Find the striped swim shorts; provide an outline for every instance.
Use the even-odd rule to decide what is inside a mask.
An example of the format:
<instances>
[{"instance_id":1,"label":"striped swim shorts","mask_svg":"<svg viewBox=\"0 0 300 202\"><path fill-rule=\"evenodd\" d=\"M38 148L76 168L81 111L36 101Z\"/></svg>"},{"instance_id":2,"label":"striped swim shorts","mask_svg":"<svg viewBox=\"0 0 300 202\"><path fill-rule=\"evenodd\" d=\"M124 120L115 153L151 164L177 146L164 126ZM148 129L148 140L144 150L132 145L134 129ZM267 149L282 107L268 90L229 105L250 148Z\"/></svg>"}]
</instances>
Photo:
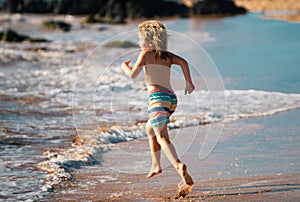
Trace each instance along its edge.
<instances>
[{"instance_id":1,"label":"striped swim shorts","mask_svg":"<svg viewBox=\"0 0 300 202\"><path fill-rule=\"evenodd\" d=\"M149 100L148 111L149 119L151 123L152 127L157 127L166 124L170 123L170 121L169 117L172 115L176 108L177 104L177 98L173 91L173 90L166 88L154 88L149 94Z\"/></svg>"}]
</instances>

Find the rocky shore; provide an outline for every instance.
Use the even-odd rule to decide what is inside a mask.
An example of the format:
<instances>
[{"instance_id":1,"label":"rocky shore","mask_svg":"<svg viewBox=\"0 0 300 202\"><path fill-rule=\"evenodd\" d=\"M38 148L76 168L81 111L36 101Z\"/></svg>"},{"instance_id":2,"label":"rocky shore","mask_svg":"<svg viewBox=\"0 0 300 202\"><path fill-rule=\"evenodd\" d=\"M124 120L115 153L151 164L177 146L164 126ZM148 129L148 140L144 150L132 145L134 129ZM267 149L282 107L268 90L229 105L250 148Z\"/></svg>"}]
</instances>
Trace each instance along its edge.
<instances>
[{"instance_id":1,"label":"rocky shore","mask_svg":"<svg viewBox=\"0 0 300 202\"><path fill-rule=\"evenodd\" d=\"M125 23L126 19L132 19L177 16L186 17L194 15L221 14L242 14L246 13L246 9L235 5L234 1L228 0L208 0L200 1L190 7L188 7L175 1L154 0L150 1L146 0L103 0L99 1L87 0L74 0L72 1L68 0L56 1L34 0L29 0L25 1L19 0L4 0L0 8L2 11L12 13L50 13L55 14L88 15L86 22L102 22L116 24Z\"/></svg>"}]
</instances>

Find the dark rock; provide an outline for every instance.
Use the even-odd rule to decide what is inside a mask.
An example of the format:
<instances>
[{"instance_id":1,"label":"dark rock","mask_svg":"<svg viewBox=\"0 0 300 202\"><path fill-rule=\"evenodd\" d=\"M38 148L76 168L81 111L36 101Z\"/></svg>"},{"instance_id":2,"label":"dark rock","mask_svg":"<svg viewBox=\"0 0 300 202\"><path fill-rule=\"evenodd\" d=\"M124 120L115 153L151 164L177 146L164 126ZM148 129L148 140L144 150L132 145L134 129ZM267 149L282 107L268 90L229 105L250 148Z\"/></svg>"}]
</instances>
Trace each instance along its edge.
<instances>
[{"instance_id":1,"label":"dark rock","mask_svg":"<svg viewBox=\"0 0 300 202\"><path fill-rule=\"evenodd\" d=\"M5 11L14 13L18 12L23 13L21 12L34 13L44 13L67 14L84 14L97 13L100 7L106 4L106 0L5 0L2 4L1 9Z\"/></svg>"},{"instance_id":2,"label":"dark rock","mask_svg":"<svg viewBox=\"0 0 300 202\"><path fill-rule=\"evenodd\" d=\"M125 18L121 18L117 16L108 16L110 15L103 16L103 17L97 14L95 15L91 15L85 18L86 19L82 22L83 24L90 23L102 23L117 24L121 24L125 23Z\"/></svg>"},{"instance_id":3,"label":"dark rock","mask_svg":"<svg viewBox=\"0 0 300 202\"><path fill-rule=\"evenodd\" d=\"M153 1L145 0L127 0L125 4L126 16L126 17L134 19L137 18L152 18L156 17L177 16L187 16L188 14L188 8L185 6L181 4L174 2L159 0L151 0Z\"/></svg>"},{"instance_id":4,"label":"dark rock","mask_svg":"<svg viewBox=\"0 0 300 202\"><path fill-rule=\"evenodd\" d=\"M1 8L1 10L8 12L13 13L21 12L23 7L23 0L6 0L2 3Z\"/></svg>"},{"instance_id":5,"label":"dark rock","mask_svg":"<svg viewBox=\"0 0 300 202\"><path fill-rule=\"evenodd\" d=\"M2 10L13 13L20 13L24 12L31 13L49 13L52 11L51 2L52 1L40 0L4 0L1 7Z\"/></svg>"},{"instance_id":6,"label":"dark rock","mask_svg":"<svg viewBox=\"0 0 300 202\"><path fill-rule=\"evenodd\" d=\"M108 22L110 22L116 24L124 23L125 21L125 9L124 11L125 6L124 5L125 1L123 0L109 0L106 6L106 9L105 18L107 18Z\"/></svg>"},{"instance_id":7,"label":"dark rock","mask_svg":"<svg viewBox=\"0 0 300 202\"><path fill-rule=\"evenodd\" d=\"M53 8L52 12L58 14L96 14L100 8L107 4L107 0L54 0L52 1L51 2L51 7Z\"/></svg>"},{"instance_id":8,"label":"dark rock","mask_svg":"<svg viewBox=\"0 0 300 202\"><path fill-rule=\"evenodd\" d=\"M125 9L125 0L107 0L105 1L103 0L101 4L102 5L98 7L98 10L96 14L95 13L91 14L85 19L84 23L104 23L117 24L121 24L125 23L126 12Z\"/></svg>"},{"instance_id":9,"label":"dark rock","mask_svg":"<svg viewBox=\"0 0 300 202\"><path fill-rule=\"evenodd\" d=\"M242 14L247 12L245 8L239 7L236 6L232 0L204 0L203 2L199 2L195 4L192 8L192 14L197 14L195 15L202 14Z\"/></svg>"},{"instance_id":10,"label":"dark rock","mask_svg":"<svg viewBox=\"0 0 300 202\"><path fill-rule=\"evenodd\" d=\"M127 0L125 6L126 11L127 13L127 17L132 18L152 18L156 16L160 16L161 14L162 9L166 10L168 8L164 8L164 1L160 0L151 0L153 1L145 0Z\"/></svg>"},{"instance_id":11,"label":"dark rock","mask_svg":"<svg viewBox=\"0 0 300 202\"><path fill-rule=\"evenodd\" d=\"M161 13L161 16L174 16L187 17L189 16L189 10L185 5L176 3L177 2L165 1L164 4L165 5L161 8L159 8Z\"/></svg>"},{"instance_id":12,"label":"dark rock","mask_svg":"<svg viewBox=\"0 0 300 202\"><path fill-rule=\"evenodd\" d=\"M99 8L96 14L90 14L84 21L84 23L104 23L117 24L121 24L125 23L126 12L125 9L125 0L107 0L106 2L102 1L102 5Z\"/></svg>"},{"instance_id":13,"label":"dark rock","mask_svg":"<svg viewBox=\"0 0 300 202\"><path fill-rule=\"evenodd\" d=\"M8 28L8 30L1 32L0 33L0 39L1 41L12 42L21 42L25 41L32 42L49 42L48 40L40 38L31 38L26 35L23 35L19 34L13 30L9 30Z\"/></svg>"},{"instance_id":14,"label":"dark rock","mask_svg":"<svg viewBox=\"0 0 300 202\"><path fill-rule=\"evenodd\" d=\"M95 15L90 15L88 16L84 19L82 23L84 24L91 23L96 23L97 22L95 18Z\"/></svg>"},{"instance_id":15,"label":"dark rock","mask_svg":"<svg viewBox=\"0 0 300 202\"><path fill-rule=\"evenodd\" d=\"M58 21L50 20L51 21L47 21L43 23L43 27L50 30L60 29L66 32L67 32L71 30L71 25L62 21Z\"/></svg>"},{"instance_id":16,"label":"dark rock","mask_svg":"<svg viewBox=\"0 0 300 202\"><path fill-rule=\"evenodd\" d=\"M89 15L84 21L84 23L99 23L97 22L104 23L117 24L121 24L125 23L126 14L125 5L126 0L109 0L99 8L97 13Z\"/></svg>"},{"instance_id":17,"label":"dark rock","mask_svg":"<svg viewBox=\"0 0 300 202\"><path fill-rule=\"evenodd\" d=\"M107 27L100 27L99 26L98 31L104 31L108 29Z\"/></svg>"},{"instance_id":18,"label":"dark rock","mask_svg":"<svg viewBox=\"0 0 300 202\"><path fill-rule=\"evenodd\" d=\"M41 38L28 38L24 41L28 41L34 43L38 43L49 42L51 41Z\"/></svg>"},{"instance_id":19,"label":"dark rock","mask_svg":"<svg viewBox=\"0 0 300 202\"><path fill-rule=\"evenodd\" d=\"M183 5L178 4L174 2L166 2L162 0L151 0L153 1L145 0L108 0L106 5L100 8L97 14L93 16L89 16L86 22L101 22L117 24L124 23L126 18L134 19L147 18L161 17L178 15L183 16L188 16L188 9Z\"/></svg>"},{"instance_id":20,"label":"dark rock","mask_svg":"<svg viewBox=\"0 0 300 202\"><path fill-rule=\"evenodd\" d=\"M10 30L5 30L7 31L0 32L0 35L1 41L18 42L21 42L28 38L28 37L24 35L20 35L15 32L16 31Z\"/></svg>"},{"instance_id":21,"label":"dark rock","mask_svg":"<svg viewBox=\"0 0 300 202\"><path fill-rule=\"evenodd\" d=\"M23 0L23 2L21 12L28 13L50 13L52 9L50 4L49 3L49 2L42 0Z\"/></svg>"},{"instance_id":22,"label":"dark rock","mask_svg":"<svg viewBox=\"0 0 300 202\"><path fill-rule=\"evenodd\" d=\"M90 16L83 22L90 23L100 22L117 24L124 23L126 18L136 19L139 18L149 18L175 15L186 16L188 13L188 9L183 5L178 4L174 2L170 2L162 0L89 0L20 0L5 0L3 4L2 9L5 11L16 13L14 12L43 13L68 14L87 14Z\"/></svg>"}]
</instances>

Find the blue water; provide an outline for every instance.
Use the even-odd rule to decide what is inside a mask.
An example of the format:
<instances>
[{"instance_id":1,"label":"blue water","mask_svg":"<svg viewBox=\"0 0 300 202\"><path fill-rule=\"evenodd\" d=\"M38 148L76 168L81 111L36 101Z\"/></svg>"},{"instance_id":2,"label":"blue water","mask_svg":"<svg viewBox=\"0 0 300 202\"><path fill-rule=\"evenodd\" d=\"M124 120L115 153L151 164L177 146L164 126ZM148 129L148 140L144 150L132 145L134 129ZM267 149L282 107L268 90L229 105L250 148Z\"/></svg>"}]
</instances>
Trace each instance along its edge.
<instances>
[{"instance_id":1,"label":"blue water","mask_svg":"<svg viewBox=\"0 0 300 202\"><path fill-rule=\"evenodd\" d=\"M225 89L239 89L241 90L250 89L270 91L276 91L288 93L300 93L300 42L299 38L300 34L300 24L287 22L282 20L261 19L259 13L248 13L250 14L234 17L230 17L215 19L203 19L199 18L193 19L184 19L180 20L174 25L169 28L181 31L188 29L196 31L199 30L209 33L215 40L212 42L200 44L208 52L217 66L224 81Z\"/></svg>"},{"instance_id":2,"label":"blue water","mask_svg":"<svg viewBox=\"0 0 300 202\"><path fill-rule=\"evenodd\" d=\"M229 89L253 89L271 91L277 91L289 93L300 93L300 42L299 38L300 34L300 24L292 24L285 21L277 20L261 20L258 14L249 14L244 16L224 18L219 20L215 23L208 23L203 26L203 30L209 30L217 40L212 43L206 44L205 48L212 57L217 65L221 74L225 80L225 86Z\"/></svg>"}]
</instances>

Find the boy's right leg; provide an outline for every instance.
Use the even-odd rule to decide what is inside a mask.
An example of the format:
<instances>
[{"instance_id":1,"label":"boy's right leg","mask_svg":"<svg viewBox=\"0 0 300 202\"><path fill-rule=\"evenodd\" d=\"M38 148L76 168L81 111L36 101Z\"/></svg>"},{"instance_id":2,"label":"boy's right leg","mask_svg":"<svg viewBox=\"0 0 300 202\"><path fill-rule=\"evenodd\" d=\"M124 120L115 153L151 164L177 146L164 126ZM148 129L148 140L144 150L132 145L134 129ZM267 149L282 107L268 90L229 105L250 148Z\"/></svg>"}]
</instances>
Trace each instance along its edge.
<instances>
[{"instance_id":1,"label":"boy's right leg","mask_svg":"<svg viewBox=\"0 0 300 202\"><path fill-rule=\"evenodd\" d=\"M150 120L149 120L146 125L146 132L148 136L149 143L152 159L152 166L150 171L148 175L147 174L147 178L150 178L162 172L161 166L160 166L161 148L160 144L157 141L155 134L151 125Z\"/></svg>"},{"instance_id":2,"label":"boy's right leg","mask_svg":"<svg viewBox=\"0 0 300 202\"><path fill-rule=\"evenodd\" d=\"M171 164L174 166L178 173L182 178L184 183L188 185L193 185L194 183L192 177L188 174L187 170L186 165L182 163L179 159L177 155L176 150L174 146L170 140L169 137L167 126L167 124L165 124L157 127L153 127L153 129L155 133L158 144L160 144L161 148L164 152Z\"/></svg>"}]
</instances>

